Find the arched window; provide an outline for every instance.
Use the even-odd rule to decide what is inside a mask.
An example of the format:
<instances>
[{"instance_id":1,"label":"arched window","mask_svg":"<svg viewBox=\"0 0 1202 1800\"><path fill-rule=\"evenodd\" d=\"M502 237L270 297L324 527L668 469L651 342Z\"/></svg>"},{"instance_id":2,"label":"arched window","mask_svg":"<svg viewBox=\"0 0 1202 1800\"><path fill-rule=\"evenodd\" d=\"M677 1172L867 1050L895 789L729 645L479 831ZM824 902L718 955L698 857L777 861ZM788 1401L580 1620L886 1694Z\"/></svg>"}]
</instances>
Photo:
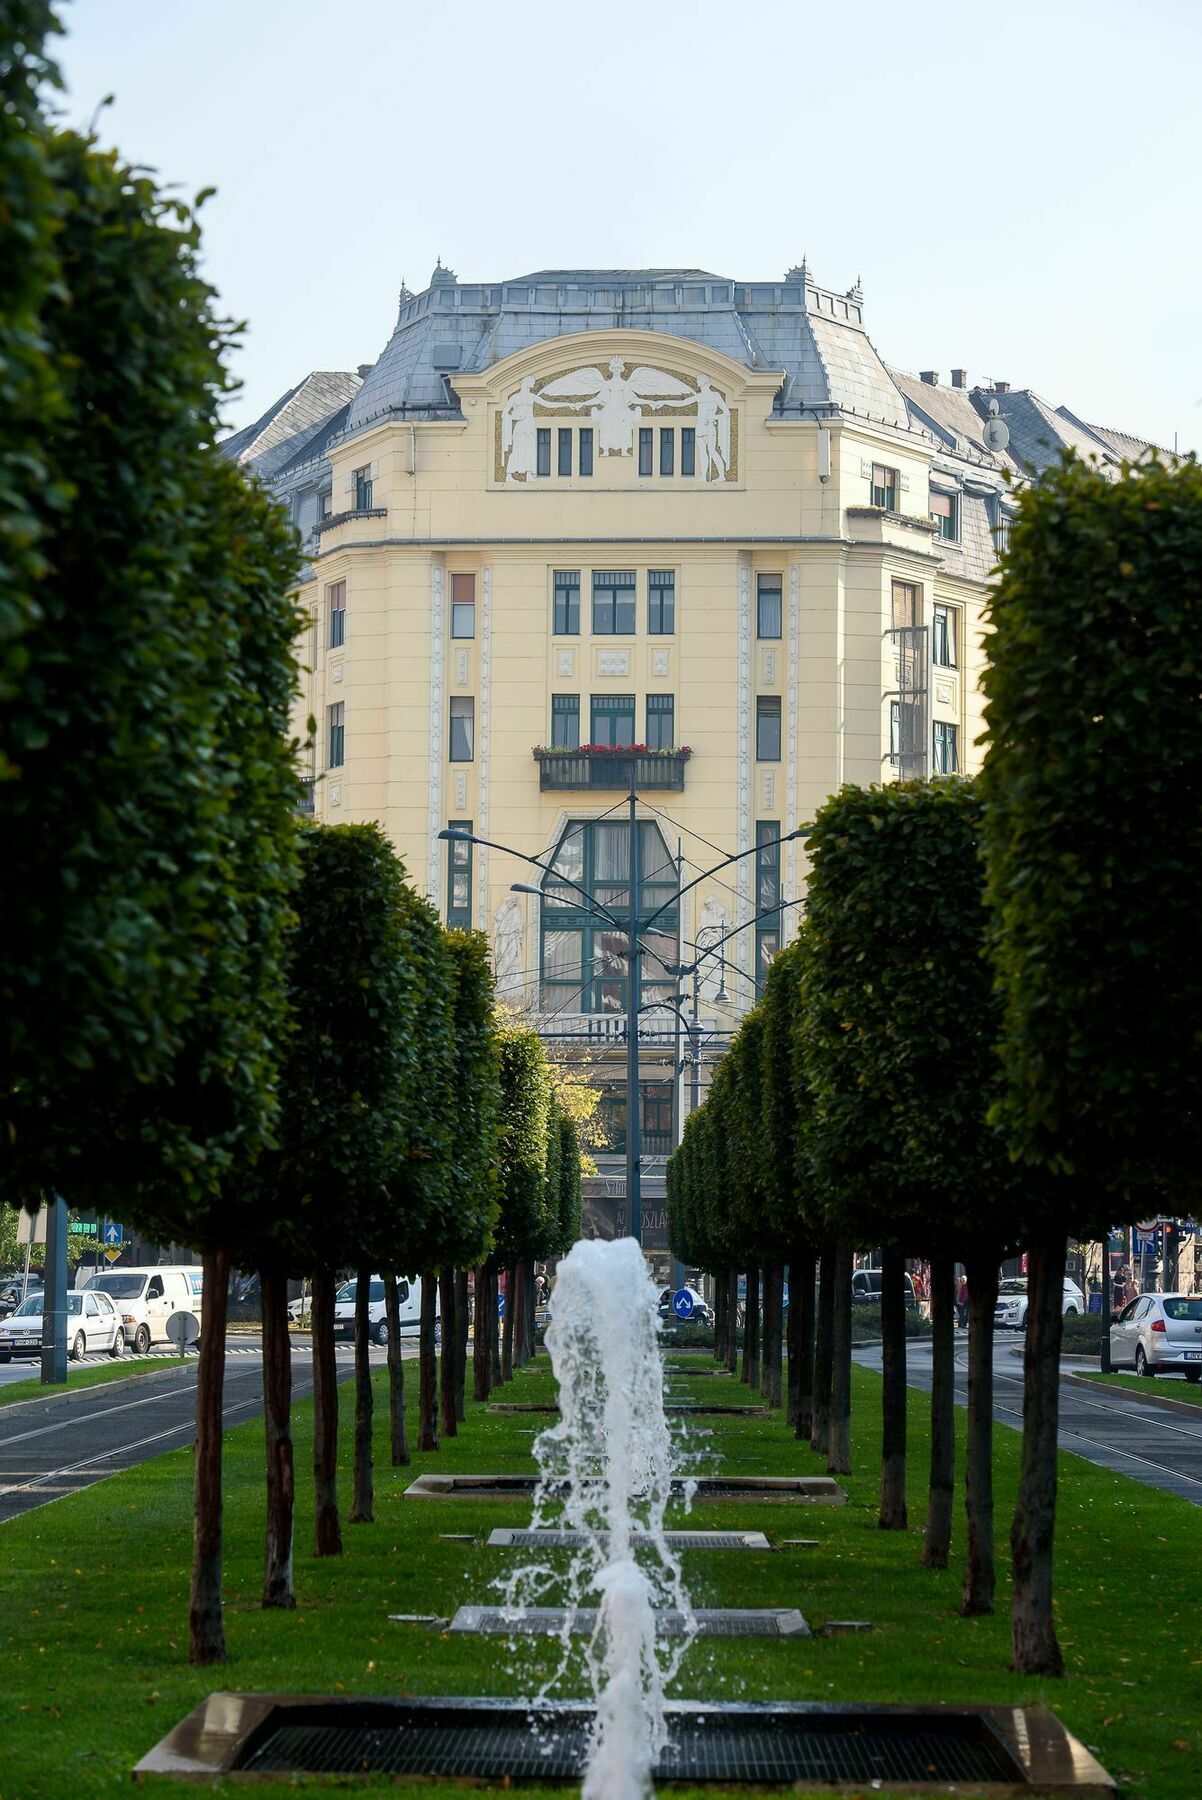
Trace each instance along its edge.
<instances>
[{"instance_id":1,"label":"arched window","mask_svg":"<svg viewBox=\"0 0 1202 1800\"><path fill-rule=\"evenodd\" d=\"M616 820L570 822L562 834L542 886L541 956L543 1013L624 1014L627 1010L627 930L631 847L629 822ZM645 1005L675 997L676 983L664 967L677 962L677 870L656 822L638 822L640 883L641 1001ZM612 924L602 915L608 910L617 922Z\"/></svg>"}]
</instances>

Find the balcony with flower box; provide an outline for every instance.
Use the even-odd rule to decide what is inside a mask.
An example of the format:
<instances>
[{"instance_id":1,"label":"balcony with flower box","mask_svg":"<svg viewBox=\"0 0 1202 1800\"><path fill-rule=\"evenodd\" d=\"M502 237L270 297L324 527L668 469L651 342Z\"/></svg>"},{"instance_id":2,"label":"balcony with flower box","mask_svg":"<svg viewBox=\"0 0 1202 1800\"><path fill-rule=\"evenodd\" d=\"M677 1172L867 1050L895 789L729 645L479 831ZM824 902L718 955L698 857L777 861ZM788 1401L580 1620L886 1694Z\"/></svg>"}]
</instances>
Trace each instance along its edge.
<instances>
[{"instance_id":1,"label":"balcony with flower box","mask_svg":"<svg viewBox=\"0 0 1202 1800\"><path fill-rule=\"evenodd\" d=\"M611 792L664 790L683 791L685 783L685 766L692 754L690 746L657 750L642 744L619 746L586 744L575 749L535 746L532 753L540 768L540 791L586 790Z\"/></svg>"}]
</instances>

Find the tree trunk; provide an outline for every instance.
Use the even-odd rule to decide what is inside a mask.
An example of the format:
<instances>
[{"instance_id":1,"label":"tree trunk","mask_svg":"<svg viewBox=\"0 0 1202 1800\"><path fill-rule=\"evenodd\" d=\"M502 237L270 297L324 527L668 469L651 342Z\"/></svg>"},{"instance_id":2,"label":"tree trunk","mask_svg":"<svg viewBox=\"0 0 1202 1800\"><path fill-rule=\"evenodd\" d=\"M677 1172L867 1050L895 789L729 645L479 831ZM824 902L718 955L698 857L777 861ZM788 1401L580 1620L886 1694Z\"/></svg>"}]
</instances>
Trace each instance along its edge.
<instances>
[{"instance_id":1,"label":"tree trunk","mask_svg":"<svg viewBox=\"0 0 1202 1800\"><path fill-rule=\"evenodd\" d=\"M189 1618L189 1662L202 1665L226 1661L222 1597L222 1478L224 1366L229 1274L229 1251L223 1247L203 1252L202 1329L199 1354L194 1472L194 1539Z\"/></svg>"},{"instance_id":2,"label":"tree trunk","mask_svg":"<svg viewBox=\"0 0 1202 1800\"><path fill-rule=\"evenodd\" d=\"M468 1328L468 1270L461 1268L455 1272L455 1321L456 1325L454 1351L454 1405L456 1422L463 1422L465 1418L465 1400Z\"/></svg>"},{"instance_id":3,"label":"tree trunk","mask_svg":"<svg viewBox=\"0 0 1202 1800\"><path fill-rule=\"evenodd\" d=\"M474 1290L473 1352L473 1397L476 1402L488 1401L492 1384L492 1357L490 1319L491 1293L491 1258L476 1268Z\"/></svg>"},{"instance_id":4,"label":"tree trunk","mask_svg":"<svg viewBox=\"0 0 1202 1800\"><path fill-rule=\"evenodd\" d=\"M780 1408L782 1400L782 1331L784 1270L780 1262L773 1262L765 1268L764 1288L765 1306L763 1376L763 1393L766 1404L774 1408Z\"/></svg>"},{"instance_id":5,"label":"tree trunk","mask_svg":"<svg viewBox=\"0 0 1202 1800\"><path fill-rule=\"evenodd\" d=\"M953 1259L941 1253L930 1260L932 1340L931 1443L928 1504L921 1561L924 1566L941 1569L948 1567L954 1502L955 1466L955 1404L954 1381L955 1338L955 1280Z\"/></svg>"},{"instance_id":6,"label":"tree trunk","mask_svg":"<svg viewBox=\"0 0 1202 1800\"><path fill-rule=\"evenodd\" d=\"M314 1452L315 1554L320 1557L343 1553L337 1498L338 1392L334 1338L335 1284L331 1272L315 1272L312 1284L311 1328L314 1393Z\"/></svg>"},{"instance_id":7,"label":"tree trunk","mask_svg":"<svg viewBox=\"0 0 1202 1800\"><path fill-rule=\"evenodd\" d=\"M835 1255L832 1248L824 1248L819 1259L819 1285L817 1301L813 1417L811 1448L821 1456L829 1451L833 1354Z\"/></svg>"},{"instance_id":8,"label":"tree trunk","mask_svg":"<svg viewBox=\"0 0 1202 1800\"><path fill-rule=\"evenodd\" d=\"M387 1333L387 1361L389 1377L391 1462L394 1467L407 1466L410 1462L405 1409L404 1370L400 1330L400 1306L396 1270L388 1270L384 1274Z\"/></svg>"},{"instance_id":9,"label":"tree trunk","mask_svg":"<svg viewBox=\"0 0 1202 1800\"><path fill-rule=\"evenodd\" d=\"M354 1328L355 1402L353 1493L350 1523L373 1523L373 1475L372 1456L373 1398L369 1350L371 1341L370 1306L371 1270L363 1267L356 1270L356 1294Z\"/></svg>"},{"instance_id":10,"label":"tree trunk","mask_svg":"<svg viewBox=\"0 0 1202 1800\"><path fill-rule=\"evenodd\" d=\"M455 1271L449 1267L439 1274L442 1344L440 1375L440 1427L443 1438L457 1436L457 1416L455 1402L455 1373L458 1331L456 1307Z\"/></svg>"},{"instance_id":11,"label":"tree trunk","mask_svg":"<svg viewBox=\"0 0 1202 1800\"><path fill-rule=\"evenodd\" d=\"M419 1338L419 1451L436 1451L439 1447L437 1424L437 1398L436 1317L438 1298L438 1281L434 1271L423 1271L422 1278Z\"/></svg>"},{"instance_id":12,"label":"tree trunk","mask_svg":"<svg viewBox=\"0 0 1202 1800\"><path fill-rule=\"evenodd\" d=\"M505 1306L501 1363L502 1381L507 1382L513 1379L513 1349L515 1328L516 1296L516 1263L506 1267Z\"/></svg>"},{"instance_id":13,"label":"tree trunk","mask_svg":"<svg viewBox=\"0 0 1202 1800\"><path fill-rule=\"evenodd\" d=\"M1066 1240L1049 1233L1033 1238L1028 1252L1028 1312L1024 1367L1024 1419L1019 1492L1011 1530L1013 1574L1012 1629L1012 1669L1021 1674L1063 1675L1063 1661L1055 1633L1052 1596L1058 1441L1059 1375Z\"/></svg>"},{"instance_id":14,"label":"tree trunk","mask_svg":"<svg viewBox=\"0 0 1202 1800\"><path fill-rule=\"evenodd\" d=\"M811 1248L803 1245L795 1254L795 1261L790 1263L790 1321L791 1333L789 1372L791 1397L795 1394L793 1420L797 1439L809 1440L813 1430L815 1375L815 1259Z\"/></svg>"},{"instance_id":15,"label":"tree trunk","mask_svg":"<svg viewBox=\"0 0 1202 1800\"><path fill-rule=\"evenodd\" d=\"M830 1474L848 1474L852 1473L850 1437L851 1399L851 1303L853 1256L850 1244L843 1243L836 1247L833 1266L832 1363L829 1443L827 1469Z\"/></svg>"},{"instance_id":16,"label":"tree trunk","mask_svg":"<svg viewBox=\"0 0 1202 1800\"><path fill-rule=\"evenodd\" d=\"M500 1264L494 1259L491 1264L489 1292L488 1326L491 1361L491 1385L495 1388L503 1382L503 1372L501 1349L501 1329L499 1311L499 1288Z\"/></svg>"},{"instance_id":17,"label":"tree trunk","mask_svg":"<svg viewBox=\"0 0 1202 1800\"><path fill-rule=\"evenodd\" d=\"M729 1372L733 1374L737 1372L738 1366L738 1269L733 1267L727 1273L727 1307L729 1319L726 1353L726 1365Z\"/></svg>"},{"instance_id":18,"label":"tree trunk","mask_svg":"<svg viewBox=\"0 0 1202 1800\"><path fill-rule=\"evenodd\" d=\"M512 1306L512 1351L511 1362L513 1370L522 1367L526 1360L527 1266L525 1259L513 1264L508 1284Z\"/></svg>"},{"instance_id":19,"label":"tree trunk","mask_svg":"<svg viewBox=\"0 0 1202 1800\"><path fill-rule=\"evenodd\" d=\"M881 1324L882 1334L882 1464L878 1525L882 1530L901 1531L907 1530L906 1483L906 1431L907 1425L905 1268L901 1250L886 1246L882 1258Z\"/></svg>"},{"instance_id":20,"label":"tree trunk","mask_svg":"<svg viewBox=\"0 0 1202 1800\"><path fill-rule=\"evenodd\" d=\"M296 1604L292 1576L295 1487L294 1455L291 1428L292 1369L287 1304L287 1280L282 1274L261 1270L263 1345L263 1386L266 1441L266 1516L265 1562L262 1607L292 1610Z\"/></svg>"},{"instance_id":21,"label":"tree trunk","mask_svg":"<svg viewBox=\"0 0 1202 1800\"><path fill-rule=\"evenodd\" d=\"M966 1494L967 1542L962 1611L967 1616L993 1614L995 1579L995 1544L992 1470L994 1321L998 1290L998 1260L991 1249L973 1254L966 1262L969 1291Z\"/></svg>"}]
</instances>

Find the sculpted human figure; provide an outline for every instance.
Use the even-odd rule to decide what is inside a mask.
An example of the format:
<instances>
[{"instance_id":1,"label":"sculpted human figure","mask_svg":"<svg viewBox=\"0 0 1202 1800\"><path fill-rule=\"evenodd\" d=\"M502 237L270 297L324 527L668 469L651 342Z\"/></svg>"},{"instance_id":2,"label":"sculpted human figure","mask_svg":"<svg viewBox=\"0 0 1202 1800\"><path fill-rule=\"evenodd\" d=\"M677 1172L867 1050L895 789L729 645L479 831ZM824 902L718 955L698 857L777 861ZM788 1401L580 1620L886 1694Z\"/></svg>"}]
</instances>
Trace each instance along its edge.
<instances>
[{"instance_id":1,"label":"sculpted human figure","mask_svg":"<svg viewBox=\"0 0 1202 1800\"><path fill-rule=\"evenodd\" d=\"M509 896L494 915L494 950L493 963L497 998L513 1004L520 1004L524 993L523 968L524 920L520 906L514 897Z\"/></svg>"},{"instance_id":2,"label":"sculpted human figure","mask_svg":"<svg viewBox=\"0 0 1202 1800\"><path fill-rule=\"evenodd\" d=\"M728 475L730 450L730 412L725 400L711 385L708 376L702 374L699 378L697 398L697 443L700 454L700 473L703 480L714 478L725 480Z\"/></svg>"},{"instance_id":3,"label":"sculpted human figure","mask_svg":"<svg viewBox=\"0 0 1202 1800\"><path fill-rule=\"evenodd\" d=\"M525 377L515 393L509 396L502 413L502 434L501 449L507 480L514 480L519 474L529 478L535 475L537 464L537 440L534 413L533 377Z\"/></svg>"}]
</instances>

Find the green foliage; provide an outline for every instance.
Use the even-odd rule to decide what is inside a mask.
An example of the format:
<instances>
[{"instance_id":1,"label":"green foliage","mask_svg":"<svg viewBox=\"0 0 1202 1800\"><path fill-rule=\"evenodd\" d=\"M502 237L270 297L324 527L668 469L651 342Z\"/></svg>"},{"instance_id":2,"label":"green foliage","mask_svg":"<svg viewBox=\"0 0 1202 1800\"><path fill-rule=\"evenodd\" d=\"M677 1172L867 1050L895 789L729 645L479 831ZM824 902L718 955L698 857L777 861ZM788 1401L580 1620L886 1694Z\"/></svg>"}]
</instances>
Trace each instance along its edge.
<instances>
[{"instance_id":1,"label":"green foliage","mask_svg":"<svg viewBox=\"0 0 1202 1800\"><path fill-rule=\"evenodd\" d=\"M1000 1021L983 952L986 926L979 844L982 805L971 783L954 779L864 789L846 786L819 810L809 842L811 866L798 1022L802 1059L819 1122L811 1146L831 1227L861 1242L893 1241L909 1249L948 1248L986 1231L1004 1238L1021 1191L1000 1131L986 1123L986 1110L998 1084L994 1049Z\"/></svg>"},{"instance_id":2,"label":"green foliage","mask_svg":"<svg viewBox=\"0 0 1202 1800\"><path fill-rule=\"evenodd\" d=\"M558 1254L565 1255L581 1236L582 1196L582 1154L580 1132L575 1120L561 1109L559 1117L560 1159L560 1183L558 1199Z\"/></svg>"},{"instance_id":3,"label":"green foliage","mask_svg":"<svg viewBox=\"0 0 1202 1800\"><path fill-rule=\"evenodd\" d=\"M507 1024L500 1030L500 1057L502 1106L499 1165L501 1210L496 1233L496 1250L506 1264L547 1255L555 1240L558 1218L548 1218L546 1180L548 1137L552 1115L552 1087L541 1042L534 1032Z\"/></svg>"},{"instance_id":4,"label":"green foliage","mask_svg":"<svg viewBox=\"0 0 1202 1800\"><path fill-rule=\"evenodd\" d=\"M0 1193L17 1202L49 1187L87 1201L139 1192L142 1222L178 1220L197 1243L209 1239L207 1209L233 1170L251 1158L270 1127L274 1108L272 1045L279 1025L278 942L292 862L292 760L285 729L292 695L295 561L291 528L204 444L214 433L226 335L197 271L198 229L189 211L86 138L30 131L23 157L34 179L24 219L3 224L28 236L34 268L41 267L40 169L53 186L55 279L42 299L36 344L48 367L16 399L17 428L31 393L52 392L39 461L7 461L0 513L34 517L37 541L4 574L20 591L0 593L0 684L19 677L21 702L0 711L0 829L5 843L0 898L6 929L0 969L7 1060L1 1070ZM24 333L34 287L12 327Z\"/></svg>"},{"instance_id":5,"label":"green foliage","mask_svg":"<svg viewBox=\"0 0 1202 1800\"><path fill-rule=\"evenodd\" d=\"M1129 467L1116 482L1071 459L1024 496L992 609L991 662L985 678L990 746L983 773L993 954L1004 1010L1005 1092L996 1112L1019 1158L1066 1178L1059 1186L1070 1230L1096 1230L1099 1192L1112 1213L1136 1217L1145 1203L1196 1195L1202 1163L1202 960L1197 953L1198 873L1202 860L1202 734L1199 730L1199 685L1202 674L1202 467Z\"/></svg>"},{"instance_id":6,"label":"green foliage","mask_svg":"<svg viewBox=\"0 0 1202 1800\"><path fill-rule=\"evenodd\" d=\"M434 1080L423 1071L421 1013L427 1001L411 939L421 940L420 907L404 887L402 864L376 825L312 826L300 834L301 881L295 897L296 924L289 943L289 1039L281 1070L278 1149L262 1159L255 1183L255 1231L259 1261L297 1271L360 1259L386 1210L385 1199L424 1106L429 1105L439 1130L443 1114ZM440 1008L449 996L449 979L443 966ZM438 978L440 970L426 966L421 975Z\"/></svg>"},{"instance_id":7,"label":"green foliage","mask_svg":"<svg viewBox=\"0 0 1202 1800\"><path fill-rule=\"evenodd\" d=\"M451 964L453 983L451 1026L453 1066L453 1116L450 1136L452 1216L441 1261L449 1261L461 1266L475 1266L486 1256L499 1210L497 1161L500 1131L500 1048L494 1012L494 984L488 941L482 933L455 930L443 934L444 952Z\"/></svg>"}]
</instances>

